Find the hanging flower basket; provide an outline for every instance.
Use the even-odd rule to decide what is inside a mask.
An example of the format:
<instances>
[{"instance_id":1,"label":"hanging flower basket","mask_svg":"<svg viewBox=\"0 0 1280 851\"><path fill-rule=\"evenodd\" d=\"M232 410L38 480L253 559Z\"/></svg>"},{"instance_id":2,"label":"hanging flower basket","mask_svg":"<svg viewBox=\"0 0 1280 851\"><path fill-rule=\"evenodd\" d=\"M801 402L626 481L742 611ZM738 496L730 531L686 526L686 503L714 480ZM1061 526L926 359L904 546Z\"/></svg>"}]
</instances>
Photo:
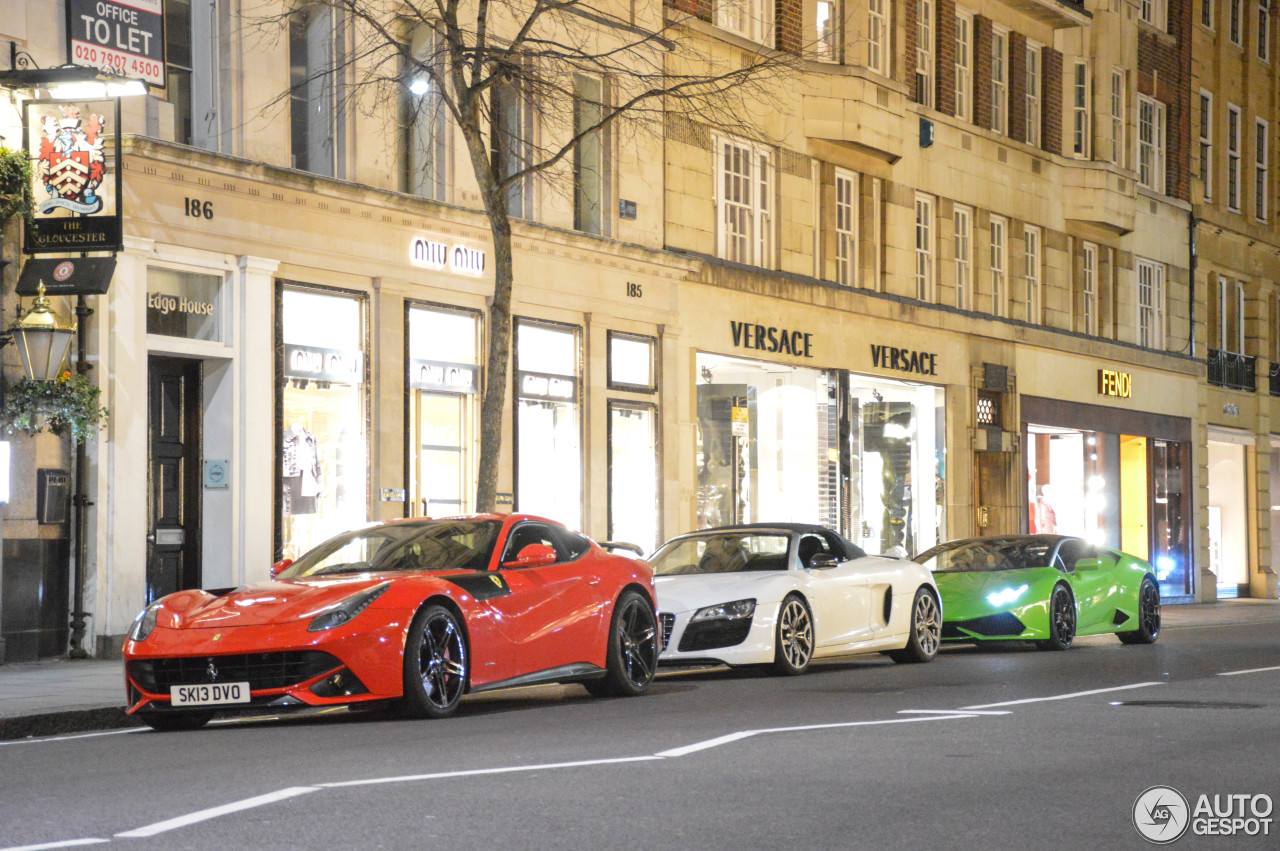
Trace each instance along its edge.
<instances>
[{"instance_id":1,"label":"hanging flower basket","mask_svg":"<svg viewBox=\"0 0 1280 851\"><path fill-rule=\"evenodd\" d=\"M29 221L34 204L31 187L32 175L30 160L24 151L10 149L0 145L0 227L11 217L21 217Z\"/></svg>"},{"instance_id":2,"label":"hanging flower basket","mask_svg":"<svg viewBox=\"0 0 1280 851\"><path fill-rule=\"evenodd\" d=\"M107 424L109 411L99 404L101 390L84 375L62 372L55 381L35 381L24 378L9 388L5 394L4 403L0 408L0 426L9 434L20 431L32 436L46 430L59 437L70 435L75 443L81 443L97 429Z\"/></svg>"}]
</instances>

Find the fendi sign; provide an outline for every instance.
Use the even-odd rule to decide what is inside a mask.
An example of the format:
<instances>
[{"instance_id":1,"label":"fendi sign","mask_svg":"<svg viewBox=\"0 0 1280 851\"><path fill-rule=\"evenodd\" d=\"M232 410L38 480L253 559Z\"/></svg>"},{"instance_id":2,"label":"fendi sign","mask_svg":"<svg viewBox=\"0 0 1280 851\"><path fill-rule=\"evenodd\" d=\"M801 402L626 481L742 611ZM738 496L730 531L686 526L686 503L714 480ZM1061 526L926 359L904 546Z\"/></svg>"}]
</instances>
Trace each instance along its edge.
<instances>
[{"instance_id":1,"label":"fendi sign","mask_svg":"<svg viewBox=\"0 0 1280 851\"><path fill-rule=\"evenodd\" d=\"M1132 398L1132 379L1130 373L1106 369L1098 369L1098 394L1120 398Z\"/></svg>"}]
</instances>

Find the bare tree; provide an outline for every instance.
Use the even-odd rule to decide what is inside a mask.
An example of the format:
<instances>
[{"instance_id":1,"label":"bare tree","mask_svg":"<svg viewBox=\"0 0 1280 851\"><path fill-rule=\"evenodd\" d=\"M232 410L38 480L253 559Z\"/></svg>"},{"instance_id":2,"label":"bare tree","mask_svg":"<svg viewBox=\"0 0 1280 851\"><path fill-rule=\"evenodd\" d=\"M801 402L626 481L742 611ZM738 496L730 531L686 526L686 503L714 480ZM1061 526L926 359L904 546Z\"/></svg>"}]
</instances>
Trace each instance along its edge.
<instances>
[{"instance_id":1,"label":"bare tree","mask_svg":"<svg viewBox=\"0 0 1280 851\"><path fill-rule=\"evenodd\" d=\"M757 119L767 109L779 109L776 82L797 67L802 52L726 47L715 57L696 47L707 42L690 32L691 17L653 0L646 4L610 3L604 0L320 0L311 4L256 18L258 25L283 26L330 9L345 27L342 50L334 51L331 64L294 83L280 103L307 86L332 86L341 108L388 109L408 84L424 95L417 110L446 112L462 138L493 238L494 282L480 420L480 445L476 509L495 510L504 406L509 388L512 333L512 219L525 216L523 188L536 177L564 187L565 172L577 151L605 133L659 133L667 116L680 115L704 125L760 138ZM583 94L582 79L607 81L607 95ZM528 133L532 117L548 132ZM431 119L419 113L400 120Z\"/></svg>"}]
</instances>

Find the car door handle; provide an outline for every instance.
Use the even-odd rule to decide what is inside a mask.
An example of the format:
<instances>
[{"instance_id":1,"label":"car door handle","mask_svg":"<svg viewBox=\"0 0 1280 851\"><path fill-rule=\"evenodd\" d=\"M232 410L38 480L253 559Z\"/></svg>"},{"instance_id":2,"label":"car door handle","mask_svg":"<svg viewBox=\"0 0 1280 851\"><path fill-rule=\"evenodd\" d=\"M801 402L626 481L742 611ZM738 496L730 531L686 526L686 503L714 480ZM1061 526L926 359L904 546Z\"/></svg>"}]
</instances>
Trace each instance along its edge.
<instances>
[{"instance_id":1,"label":"car door handle","mask_svg":"<svg viewBox=\"0 0 1280 851\"><path fill-rule=\"evenodd\" d=\"M598 585L603 580L599 577L597 577L592 579L588 580L588 584L592 586Z\"/></svg>"}]
</instances>

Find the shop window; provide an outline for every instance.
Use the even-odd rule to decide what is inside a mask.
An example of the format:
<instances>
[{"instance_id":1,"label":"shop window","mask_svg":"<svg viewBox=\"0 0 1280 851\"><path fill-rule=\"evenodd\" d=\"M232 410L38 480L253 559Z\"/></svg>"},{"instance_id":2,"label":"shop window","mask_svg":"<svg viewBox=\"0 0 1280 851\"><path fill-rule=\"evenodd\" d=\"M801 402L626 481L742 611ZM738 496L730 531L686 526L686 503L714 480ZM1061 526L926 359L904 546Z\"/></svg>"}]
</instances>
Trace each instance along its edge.
<instances>
[{"instance_id":1,"label":"shop window","mask_svg":"<svg viewBox=\"0 0 1280 851\"><path fill-rule=\"evenodd\" d=\"M656 408L650 404L610 400L608 404L609 416L609 456L608 460L609 492L609 539L636 544L651 554L659 545L657 418Z\"/></svg>"},{"instance_id":2,"label":"shop window","mask_svg":"<svg viewBox=\"0 0 1280 851\"><path fill-rule=\"evenodd\" d=\"M402 125L404 129L404 192L439 201L446 200L449 131L448 113L441 90L446 71L443 51L438 37L433 29L424 25L413 28L408 49L413 61L405 60L401 83Z\"/></svg>"},{"instance_id":3,"label":"shop window","mask_svg":"<svg viewBox=\"0 0 1280 851\"><path fill-rule=\"evenodd\" d=\"M610 331L608 335L609 358L608 363L608 385L610 389L646 392L656 391L656 364L655 360L656 338Z\"/></svg>"},{"instance_id":4,"label":"shop window","mask_svg":"<svg viewBox=\"0 0 1280 851\"><path fill-rule=\"evenodd\" d=\"M480 388L478 352L480 337L480 316L472 312L442 308L411 306L408 310L408 385L410 389L409 456L408 486L411 516L443 516L468 513L474 509L477 449L477 401Z\"/></svg>"},{"instance_id":5,"label":"shop window","mask_svg":"<svg viewBox=\"0 0 1280 851\"><path fill-rule=\"evenodd\" d=\"M280 309L283 362L281 366L280 523L281 556L295 558L338 532L364 524L368 519L367 478L367 404L364 380L365 303L363 297L288 287L282 289Z\"/></svg>"},{"instance_id":6,"label":"shop window","mask_svg":"<svg viewBox=\"0 0 1280 851\"><path fill-rule=\"evenodd\" d=\"M1190 457L1189 448L1185 443L1154 439L1150 443L1150 460L1152 486L1151 539L1150 562L1155 570L1162 597L1188 597L1193 593L1191 572L1187 566L1189 502L1185 474Z\"/></svg>"},{"instance_id":7,"label":"shop window","mask_svg":"<svg viewBox=\"0 0 1280 851\"><path fill-rule=\"evenodd\" d=\"M328 177L336 176L338 126L335 84L338 64L337 53L340 36L337 12L324 4L314 4L291 16L289 21L290 73L290 115L292 166L297 169Z\"/></svg>"},{"instance_id":8,"label":"shop window","mask_svg":"<svg viewBox=\"0 0 1280 851\"><path fill-rule=\"evenodd\" d=\"M215 342L223 342L222 318L223 314L223 276L153 267L147 269L147 333L196 340Z\"/></svg>"},{"instance_id":9,"label":"shop window","mask_svg":"<svg viewBox=\"0 0 1280 851\"><path fill-rule=\"evenodd\" d=\"M579 336L578 329L517 319L515 348L516 402L515 444L516 480L515 508L519 511L542 515L575 529L582 525L582 482L581 417L579 390Z\"/></svg>"}]
</instances>

